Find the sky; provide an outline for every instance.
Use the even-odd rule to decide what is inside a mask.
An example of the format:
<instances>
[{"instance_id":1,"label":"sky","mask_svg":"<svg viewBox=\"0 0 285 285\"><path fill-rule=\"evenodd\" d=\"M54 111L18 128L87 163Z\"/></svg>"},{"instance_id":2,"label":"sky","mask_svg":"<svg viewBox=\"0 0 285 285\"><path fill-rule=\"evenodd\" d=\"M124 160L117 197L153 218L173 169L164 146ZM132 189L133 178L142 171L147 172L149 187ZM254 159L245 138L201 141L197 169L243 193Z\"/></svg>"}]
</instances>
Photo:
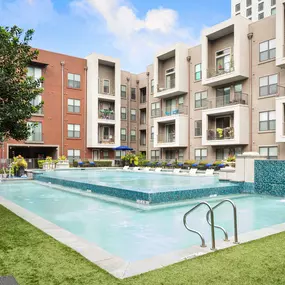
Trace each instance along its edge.
<instances>
[{"instance_id":1,"label":"sky","mask_svg":"<svg viewBox=\"0 0 285 285\"><path fill-rule=\"evenodd\" d=\"M95 0L0 0L0 26L9 26L16 25L25 30L34 28L35 32L31 45L34 47L79 57L85 57L93 52L110 56L120 59L122 69L137 73L145 71L147 65L152 63L156 52L180 41L191 46L199 44L201 31L206 28L230 18L230 0Z\"/></svg>"}]
</instances>

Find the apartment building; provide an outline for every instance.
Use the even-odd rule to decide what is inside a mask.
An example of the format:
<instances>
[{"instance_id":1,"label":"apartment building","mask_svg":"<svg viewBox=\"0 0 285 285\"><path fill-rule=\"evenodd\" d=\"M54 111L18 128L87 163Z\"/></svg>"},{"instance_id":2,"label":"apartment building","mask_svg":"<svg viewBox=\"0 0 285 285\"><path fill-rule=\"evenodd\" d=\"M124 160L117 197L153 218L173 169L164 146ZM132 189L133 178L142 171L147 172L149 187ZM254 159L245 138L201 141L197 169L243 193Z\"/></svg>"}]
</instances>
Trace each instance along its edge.
<instances>
[{"instance_id":1,"label":"apartment building","mask_svg":"<svg viewBox=\"0 0 285 285\"><path fill-rule=\"evenodd\" d=\"M277 14L276 13L276 5L278 1L279 0L232 0L231 5L231 11L232 17L240 15L248 19L253 21L257 21L269 16Z\"/></svg>"},{"instance_id":2,"label":"apartment building","mask_svg":"<svg viewBox=\"0 0 285 285\"><path fill-rule=\"evenodd\" d=\"M83 59L42 51L37 62L32 63L29 73L36 77L43 75L45 79L42 98L45 103L41 114L35 114L31 120L39 123L38 127L26 142L9 141L4 145L2 158L19 154L32 158L44 157L50 155L55 157L62 154L67 155L70 160L81 158L115 160L125 153L112 150L119 145L131 146L136 152L143 152L149 160L167 160L176 159L180 161L189 159L213 161L223 159L228 156L253 150L273 159L285 159L285 71L285 25L284 0L278 0L274 5L277 12L258 21L253 21L239 14L202 32L201 44L193 47L180 43L159 52L155 55L153 64L149 65L143 73L135 74L120 69L120 61L107 56L92 54ZM258 4L253 1L251 5Z\"/></svg>"}]
</instances>

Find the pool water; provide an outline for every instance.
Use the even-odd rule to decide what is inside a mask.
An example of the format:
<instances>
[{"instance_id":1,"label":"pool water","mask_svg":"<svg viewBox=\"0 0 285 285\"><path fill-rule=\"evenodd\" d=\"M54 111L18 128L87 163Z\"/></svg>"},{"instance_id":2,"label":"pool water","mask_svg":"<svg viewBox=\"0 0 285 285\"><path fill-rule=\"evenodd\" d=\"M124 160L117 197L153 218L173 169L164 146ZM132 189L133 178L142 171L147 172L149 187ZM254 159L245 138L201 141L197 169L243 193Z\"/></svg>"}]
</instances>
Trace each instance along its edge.
<instances>
[{"instance_id":1,"label":"pool water","mask_svg":"<svg viewBox=\"0 0 285 285\"><path fill-rule=\"evenodd\" d=\"M179 190L188 190L200 188L208 188L230 186L234 184L227 182L220 182L217 176L182 176L169 174L151 173L139 171L137 172L132 171L106 170L65 170L63 171L56 171L44 173L43 176L62 179L72 181L81 182L122 189L139 191L148 193L165 192Z\"/></svg>"},{"instance_id":2,"label":"pool water","mask_svg":"<svg viewBox=\"0 0 285 285\"><path fill-rule=\"evenodd\" d=\"M200 244L200 239L194 234L189 232L184 228L182 220L184 213L198 203L191 201L188 205L159 208L145 210L112 202L107 202L97 198L89 197L56 189L33 182L26 182L19 183L0 183L0 195L22 207L91 242L96 244L107 251L128 261L140 260L162 254ZM285 199L267 196L237 196L232 200L237 204L238 214L238 227L239 233L243 233L269 226L285 222ZM191 215L191 220L188 220L192 227L202 232L205 236L207 242L210 246L210 229L205 220L207 209L202 207ZM215 223L224 227L228 230L230 236L233 235L232 208L226 204L215 211ZM216 229L217 239L223 239L222 233ZM213 204L210 198L205 200Z\"/></svg>"}]
</instances>

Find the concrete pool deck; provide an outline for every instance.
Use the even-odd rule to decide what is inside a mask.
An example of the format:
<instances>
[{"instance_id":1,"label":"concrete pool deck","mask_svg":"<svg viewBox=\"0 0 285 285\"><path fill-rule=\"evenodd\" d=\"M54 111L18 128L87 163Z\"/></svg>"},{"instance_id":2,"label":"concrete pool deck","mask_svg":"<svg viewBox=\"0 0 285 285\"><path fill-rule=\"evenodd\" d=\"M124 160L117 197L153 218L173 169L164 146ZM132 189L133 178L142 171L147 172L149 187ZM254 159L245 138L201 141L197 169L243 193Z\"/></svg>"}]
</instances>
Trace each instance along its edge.
<instances>
[{"instance_id":1,"label":"concrete pool deck","mask_svg":"<svg viewBox=\"0 0 285 285\"><path fill-rule=\"evenodd\" d=\"M49 221L29 211L6 199L0 196L0 204L42 231L65 245L71 248L83 256L88 260L97 265L116 277L122 279L130 277L167 266L187 259L191 259L201 255L211 253L210 247L202 248L198 245L192 246L186 249L179 250L156 256L150 258L132 262L127 261L106 251L94 243L89 242L84 239L79 237ZM243 243L247 242L285 231L285 223L275 225L239 235L239 242ZM236 246L233 242L232 236L229 243L221 240L216 240L216 246L218 250Z\"/></svg>"}]
</instances>

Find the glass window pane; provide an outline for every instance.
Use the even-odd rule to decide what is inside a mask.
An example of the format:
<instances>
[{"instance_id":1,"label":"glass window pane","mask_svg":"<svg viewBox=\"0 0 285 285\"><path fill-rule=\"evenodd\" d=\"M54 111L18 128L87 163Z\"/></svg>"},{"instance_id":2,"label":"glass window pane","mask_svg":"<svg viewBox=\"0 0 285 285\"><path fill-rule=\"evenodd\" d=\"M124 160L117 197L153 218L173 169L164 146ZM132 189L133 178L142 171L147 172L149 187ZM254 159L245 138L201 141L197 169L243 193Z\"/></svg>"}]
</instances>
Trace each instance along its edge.
<instances>
[{"instance_id":1,"label":"glass window pane","mask_svg":"<svg viewBox=\"0 0 285 285\"><path fill-rule=\"evenodd\" d=\"M76 106L80 106L80 100L74 100L74 105Z\"/></svg>"},{"instance_id":2,"label":"glass window pane","mask_svg":"<svg viewBox=\"0 0 285 285\"><path fill-rule=\"evenodd\" d=\"M268 94L268 86L263 86L265 87L261 87L260 90L260 96L267 96Z\"/></svg>"},{"instance_id":3,"label":"glass window pane","mask_svg":"<svg viewBox=\"0 0 285 285\"><path fill-rule=\"evenodd\" d=\"M201 95L202 99L207 99L207 91L203 91L205 92L202 92L202 97Z\"/></svg>"},{"instance_id":4,"label":"glass window pane","mask_svg":"<svg viewBox=\"0 0 285 285\"><path fill-rule=\"evenodd\" d=\"M80 157L80 150L74 150L74 156L79 157Z\"/></svg>"},{"instance_id":5,"label":"glass window pane","mask_svg":"<svg viewBox=\"0 0 285 285\"><path fill-rule=\"evenodd\" d=\"M276 57L276 49L273 49L269 51L269 58L272 59Z\"/></svg>"},{"instance_id":6,"label":"glass window pane","mask_svg":"<svg viewBox=\"0 0 285 285\"><path fill-rule=\"evenodd\" d=\"M73 131L73 125L72 124L68 124L68 129L69 131Z\"/></svg>"},{"instance_id":7,"label":"glass window pane","mask_svg":"<svg viewBox=\"0 0 285 285\"><path fill-rule=\"evenodd\" d=\"M268 55L269 55L268 51L264 51L266 52L261 52L260 55L260 61L263 61L268 60Z\"/></svg>"},{"instance_id":8,"label":"glass window pane","mask_svg":"<svg viewBox=\"0 0 285 285\"><path fill-rule=\"evenodd\" d=\"M237 92L242 92L242 84L236 84L234 87L234 91Z\"/></svg>"},{"instance_id":9,"label":"glass window pane","mask_svg":"<svg viewBox=\"0 0 285 285\"><path fill-rule=\"evenodd\" d=\"M269 49L273 49L276 48L276 43L275 39L273 39L269 41Z\"/></svg>"},{"instance_id":10,"label":"glass window pane","mask_svg":"<svg viewBox=\"0 0 285 285\"><path fill-rule=\"evenodd\" d=\"M269 130L275 130L276 128L275 124L276 122L274 119L273 121L269 121Z\"/></svg>"},{"instance_id":11,"label":"glass window pane","mask_svg":"<svg viewBox=\"0 0 285 285\"><path fill-rule=\"evenodd\" d=\"M276 112L274 111L270 111L269 114L269 120L275 120L276 118Z\"/></svg>"},{"instance_id":12,"label":"glass window pane","mask_svg":"<svg viewBox=\"0 0 285 285\"><path fill-rule=\"evenodd\" d=\"M68 74L68 80L73 80L74 77L73 74L69 73Z\"/></svg>"},{"instance_id":13,"label":"glass window pane","mask_svg":"<svg viewBox=\"0 0 285 285\"><path fill-rule=\"evenodd\" d=\"M260 84L259 85L260 87L268 85L268 77L267 76L265 77L260 78Z\"/></svg>"},{"instance_id":14,"label":"glass window pane","mask_svg":"<svg viewBox=\"0 0 285 285\"><path fill-rule=\"evenodd\" d=\"M267 121L268 119L268 112L261 112L259 116L261 122L262 121Z\"/></svg>"},{"instance_id":15,"label":"glass window pane","mask_svg":"<svg viewBox=\"0 0 285 285\"><path fill-rule=\"evenodd\" d=\"M277 74L269 76L269 85L276 84L278 83L278 75Z\"/></svg>"},{"instance_id":16,"label":"glass window pane","mask_svg":"<svg viewBox=\"0 0 285 285\"><path fill-rule=\"evenodd\" d=\"M269 88L269 94L272 95L276 94L277 92L277 84L273 84L275 85L270 85Z\"/></svg>"},{"instance_id":17,"label":"glass window pane","mask_svg":"<svg viewBox=\"0 0 285 285\"><path fill-rule=\"evenodd\" d=\"M200 149L196 149L195 151L195 155L196 157L200 157Z\"/></svg>"},{"instance_id":18,"label":"glass window pane","mask_svg":"<svg viewBox=\"0 0 285 285\"><path fill-rule=\"evenodd\" d=\"M270 147L269 150L269 155L270 157L273 156L277 157L278 155L278 148L276 147Z\"/></svg>"},{"instance_id":19,"label":"glass window pane","mask_svg":"<svg viewBox=\"0 0 285 285\"><path fill-rule=\"evenodd\" d=\"M201 64L197 64L195 67L195 72L197 72L201 71Z\"/></svg>"},{"instance_id":20,"label":"glass window pane","mask_svg":"<svg viewBox=\"0 0 285 285\"><path fill-rule=\"evenodd\" d=\"M73 105L73 99L68 99L68 105Z\"/></svg>"},{"instance_id":21,"label":"glass window pane","mask_svg":"<svg viewBox=\"0 0 285 285\"><path fill-rule=\"evenodd\" d=\"M200 100L201 98L201 93L196 93L195 96L195 100Z\"/></svg>"},{"instance_id":22,"label":"glass window pane","mask_svg":"<svg viewBox=\"0 0 285 285\"><path fill-rule=\"evenodd\" d=\"M268 49L269 44L267 40L266 42L260 43L260 52L263 52L268 50Z\"/></svg>"},{"instance_id":23,"label":"glass window pane","mask_svg":"<svg viewBox=\"0 0 285 285\"><path fill-rule=\"evenodd\" d=\"M266 121L260 121L260 126L259 130L262 131L267 131L268 129L268 122Z\"/></svg>"},{"instance_id":24,"label":"glass window pane","mask_svg":"<svg viewBox=\"0 0 285 285\"><path fill-rule=\"evenodd\" d=\"M74 130L76 131L80 131L80 125L74 125Z\"/></svg>"},{"instance_id":25,"label":"glass window pane","mask_svg":"<svg viewBox=\"0 0 285 285\"><path fill-rule=\"evenodd\" d=\"M206 157L207 155L207 149L202 149L201 155L203 156L201 157Z\"/></svg>"},{"instance_id":26,"label":"glass window pane","mask_svg":"<svg viewBox=\"0 0 285 285\"><path fill-rule=\"evenodd\" d=\"M71 157L73 156L73 150L68 150L68 156Z\"/></svg>"},{"instance_id":27,"label":"glass window pane","mask_svg":"<svg viewBox=\"0 0 285 285\"><path fill-rule=\"evenodd\" d=\"M74 76L74 80L76 81L80 81L80 75L76 74Z\"/></svg>"},{"instance_id":28,"label":"glass window pane","mask_svg":"<svg viewBox=\"0 0 285 285\"><path fill-rule=\"evenodd\" d=\"M259 150L260 155L264 156L268 156L268 148L266 147L260 147Z\"/></svg>"}]
</instances>

